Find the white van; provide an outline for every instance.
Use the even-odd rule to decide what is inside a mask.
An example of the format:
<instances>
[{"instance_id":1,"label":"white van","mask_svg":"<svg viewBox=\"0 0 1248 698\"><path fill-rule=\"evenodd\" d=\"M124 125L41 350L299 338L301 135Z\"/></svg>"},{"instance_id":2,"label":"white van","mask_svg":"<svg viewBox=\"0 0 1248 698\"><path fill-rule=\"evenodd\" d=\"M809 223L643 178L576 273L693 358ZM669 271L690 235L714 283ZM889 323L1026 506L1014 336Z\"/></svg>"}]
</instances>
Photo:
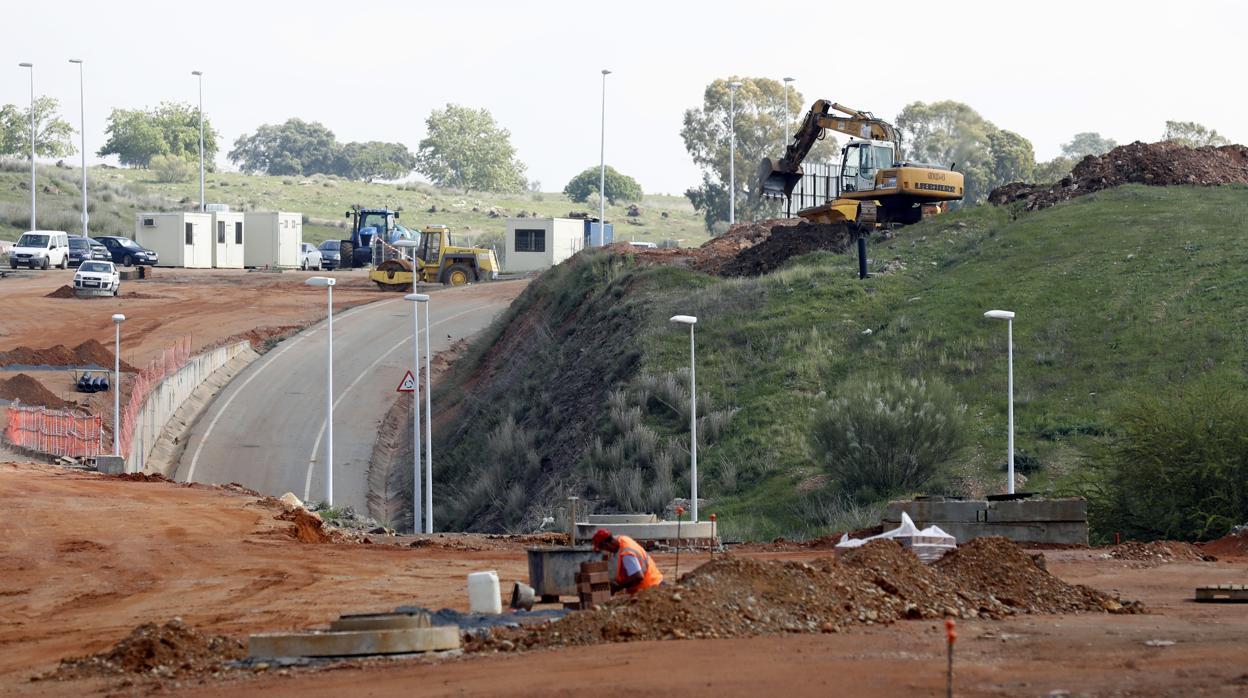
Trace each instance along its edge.
<instances>
[{"instance_id":1,"label":"white van","mask_svg":"<svg viewBox=\"0 0 1248 698\"><path fill-rule=\"evenodd\" d=\"M30 231L22 235L9 253L10 266L15 269L20 265L36 268L48 269L51 265L63 269L69 268L69 252L68 233L61 231Z\"/></svg>"}]
</instances>

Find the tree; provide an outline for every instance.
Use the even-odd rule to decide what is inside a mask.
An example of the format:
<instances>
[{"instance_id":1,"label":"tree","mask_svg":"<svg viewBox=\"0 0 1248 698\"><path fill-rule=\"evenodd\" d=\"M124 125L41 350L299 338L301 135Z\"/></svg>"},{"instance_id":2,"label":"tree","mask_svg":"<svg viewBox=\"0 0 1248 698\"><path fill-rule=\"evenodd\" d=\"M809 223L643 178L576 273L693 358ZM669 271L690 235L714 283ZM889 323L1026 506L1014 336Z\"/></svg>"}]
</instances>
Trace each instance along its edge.
<instances>
[{"instance_id":1,"label":"tree","mask_svg":"<svg viewBox=\"0 0 1248 698\"><path fill-rule=\"evenodd\" d=\"M35 151L37 157L59 158L74 155L77 151L73 144L74 129L58 115L59 101L49 97L38 97L33 104L35 119ZM0 156L18 156L29 157L31 126L30 122L31 108L21 109L11 103L0 107Z\"/></svg>"},{"instance_id":2,"label":"tree","mask_svg":"<svg viewBox=\"0 0 1248 698\"><path fill-rule=\"evenodd\" d=\"M1065 156L1059 156L1051 160L1037 164L1033 174L1032 181L1039 183L1055 183L1070 174L1077 161Z\"/></svg>"},{"instance_id":3,"label":"tree","mask_svg":"<svg viewBox=\"0 0 1248 698\"><path fill-rule=\"evenodd\" d=\"M1118 144L1112 139L1106 138L1095 132L1081 132L1073 136L1070 142L1061 145L1062 154L1064 157L1077 162L1090 155L1101 155L1115 148Z\"/></svg>"},{"instance_id":4,"label":"tree","mask_svg":"<svg viewBox=\"0 0 1248 698\"><path fill-rule=\"evenodd\" d=\"M1031 177L1034 169L1034 153L1030 142L1018 134L1000 129L966 104L952 101L930 103L916 102L907 105L897 117L897 124L904 134L903 150L907 159L952 166L964 176L964 201L968 204L980 204L992 189L1008 182Z\"/></svg>"},{"instance_id":5,"label":"tree","mask_svg":"<svg viewBox=\"0 0 1248 698\"><path fill-rule=\"evenodd\" d=\"M433 110L426 121L427 135L419 144L416 158L418 171L439 186L460 188L466 191L478 190L506 192L522 191L525 186L525 166L517 159L515 149L510 142L510 132L498 125L487 109L477 110L449 103L444 110Z\"/></svg>"},{"instance_id":6,"label":"tree","mask_svg":"<svg viewBox=\"0 0 1248 698\"><path fill-rule=\"evenodd\" d=\"M1216 131L1196 122L1184 122L1167 120L1164 134L1162 138L1163 141L1171 141L1187 147L1222 146L1231 144L1229 140L1221 135Z\"/></svg>"},{"instance_id":7,"label":"tree","mask_svg":"<svg viewBox=\"0 0 1248 698\"><path fill-rule=\"evenodd\" d=\"M292 118L279 125L266 124L259 126L254 134L239 136L227 157L244 172L274 175L288 175L333 174L339 169L340 147L332 131L319 122L306 122L297 118Z\"/></svg>"},{"instance_id":8,"label":"tree","mask_svg":"<svg viewBox=\"0 0 1248 698\"><path fill-rule=\"evenodd\" d=\"M370 182L376 179L394 180L403 178L415 169L416 161L415 157L406 146L400 143L388 143L376 141L348 143L341 148L336 174L350 179Z\"/></svg>"},{"instance_id":9,"label":"tree","mask_svg":"<svg viewBox=\"0 0 1248 698\"><path fill-rule=\"evenodd\" d=\"M97 154L101 157L117 155L122 165L147 168L155 155L167 155L189 161L198 161L200 132L198 108L187 104L165 102L155 109L113 109L107 121L106 130L108 138ZM205 116L204 123L204 160L207 170L214 169L218 135Z\"/></svg>"},{"instance_id":10,"label":"tree","mask_svg":"<svg viewBox=\"0 0 1248 698\"><path fill-rule=\"evenodd\" d=\"M608 165L605 169L605 186L607 197L610 203L640 201L643 195L640 185L631 177L622 174ZM590 195L599 192L600 168L596 166L588 168L569 181L562 192L574 202L585 202Z\"/></svg>"},{"instance_id":11,"label":"tree","mask_svg":"<svg viewBox=\"0 0 1248 698\"><path fill-rule=\"evenodd\" d=\"M778 205L762 199L758 190L757 176L759 164L764 156L778 160L804 112L802 94L793 88L788 91L790 124L785 123L785 89L781 82L767 78L732 78L715 80L705 88L702 107L685 110L681 133L687 152L703 172L703 184L684 193L703 214L708 230L715 229L717 223L728 220L728 185L730 181L730 120L734 126L736 141L736 217L745 221L778 211ZM828 133L807 156L806 162L817 163L839 161L836 136ZM729 83L735 80L742 83L735 96L731 101ZM735 119L730 119L730 101L735 102Z\"/></svg>"}]
</instances>

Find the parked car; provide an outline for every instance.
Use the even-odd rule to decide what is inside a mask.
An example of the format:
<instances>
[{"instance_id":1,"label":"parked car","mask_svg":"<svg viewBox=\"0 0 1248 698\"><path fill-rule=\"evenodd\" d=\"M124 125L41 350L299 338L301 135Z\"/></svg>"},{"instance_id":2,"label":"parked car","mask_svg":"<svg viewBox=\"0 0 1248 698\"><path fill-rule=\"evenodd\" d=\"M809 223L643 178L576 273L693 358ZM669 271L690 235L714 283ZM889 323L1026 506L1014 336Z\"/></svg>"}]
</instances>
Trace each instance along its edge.
<instances>
[{"instance_id":1,"label":"parked car","mask_svg":"<svg viewBox=\"0 0 1248 698\"><path fill-rule=\"evenodd\" d=\"M81 236L69 236L69 258L71 266L78 267L83 261L94 260L111 261L111 256L103 245L90 238Z\"/></svg>"},{"instance_id":2,"label":"parked car","mask_svg":"<svg viewBox=\"0 0 1248 698\"><path fill-rule=\"evenodd\" d=\"M64 269L69 267L69 245L68 234L62 231L30 231L22 235L9 253L10 266L15 269L19 266L24 265L33 268L48 269L51 265Z\"/></svg>"},{"instance_id":3,"label":"parked car","mask_svg":"<svg viewBox=\"0 0 1248 698\"><path fill-rule=\"evenodd\" d=\"M341 264L340 247L340 240L327 240L318 245L322 260L322 268L330 270L339 268Z\"/></svg>"},{"instance_id":4,"label":"parked car","mask_svg":"<svg viewBox=\"0 0 1248 698\"><path fill-rule=\"evenodd\" d=\"M319 270L323 268L323 259L320 250L315 246L310 243L305 242L301 244L299 259L300 261L300 268L304 270Z\"/></svg>"},{"instance_id":5,"label":"parked car","mask_svg":"<svg viewBox=\"0 0 1248 698\"><path fill-rule=\"evenodd\" d=\"M134 264L147 265L157 265L159 260L158 255L155 251L145 248L128 238L117 236L97 236L96 239L107 248L112 262L128 267Z\"/></svg>"},{"instance_id":6,"label":"parked car","mask_svg":"<svg viewBox=\"0 0 1248 698\"><path fill-rule=\"evenodd\" d=\"M114 264L110 261L99 261L89 260L83 262L79 267L74 277L74 290L94 291L103 294L119 295L120 286L120 276Z\"/></svg>"}]
</instances>

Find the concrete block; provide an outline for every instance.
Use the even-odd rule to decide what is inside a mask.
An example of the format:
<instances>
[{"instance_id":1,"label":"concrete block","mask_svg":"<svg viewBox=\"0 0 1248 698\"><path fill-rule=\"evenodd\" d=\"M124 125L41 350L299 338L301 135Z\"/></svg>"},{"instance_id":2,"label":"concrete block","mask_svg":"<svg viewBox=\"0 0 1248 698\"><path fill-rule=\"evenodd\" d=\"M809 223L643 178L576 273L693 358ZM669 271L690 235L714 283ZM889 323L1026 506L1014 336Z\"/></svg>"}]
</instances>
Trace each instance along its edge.
<instances>
[{"instance_id":1,"label":"concrete block","mask_svg":"<svg viewBox=\"0 0 1248 698\"><path fill-rule=\"evenodd\" d=\"M677 541L678 527L677 522L664 521L651 523L619 524L607 526L613 534L629 536L640 542L647 541ZM679 538L683 540L706 539L712 538L712 523L708 521L699 522L681 522L679 526ZM576 526L576 540L590 540L595 531L602 526L595 524L578 524Z\"/></svg>"},{"instance_id":2,"label":"concrete block","mask_svg":"<svg viewBox=\"0 0 1248 698\"><path fill-rule=\"evenodd\" d=\"M587 521L590 524L596 524L602 526L607 526L619 524L634 524L653 523L658 521L657 515L647 513L645 514L615 514L589 515Z\"/></svg>"},{"instance_id":3,"label":"concrete block","mask_svg":"<svg viewBox=\"0 0 1248 698\"><path fill-rule=\"evenodd\" d=\"M377 614L364 614L344 615L330 624L330 631L352 631L389 630L432 627L432 620L429 613L379 613Z\"/></svg>"},{"instance_id":4,"label":"concrete block","mask_svg":"<svg viewBox=\"0 0 1248 698\"><path fill-rule=\"evenodd\" d=\"M98 472L113 475L125 473L125 458L120 456L106 455L94 456L95 465Z\"/></svg>"},{"instance_id":5,"label":"concrete block","mask_svg":"<svg viewBox=\"0 0 1248 698\"><path fill-rule=\"evenodd\" d=\"M1064 498L1058 499L1001 501L988 501L988 522L1039 522L1062 521L1087 521L1087 501L1082 498Z\"/></svg>"},{"instance_id":6,"label":"concrete block","mask_svg":"<svg viewBox=\"0 0 1248 698\"><path fill-rule=\"evenodd\" d=\"M983 536L1004 536L1021 543L1040 543L1074 545L1087 545L1088 539L1086 500L1078 498L997 501L975 500L933 500L895 501L888 504L882 522L886 529L900 524L900 515L904 510L919 528L936 525L960 541Z\"/></svg>"},{"instance_id":7,"label":"concrete block","mask_svg":"<svg viewBox=\"0 0 1248 698\"><path fill-rule=\"evenodd\" d=\"M249 638L248 656L258 658L283 657L336 657L415 653L456 649L460 647L459 629L455 626L439 626L439 627L360 631L293 633L269 633L253 635Z\"/></svg>"}]
</instances>

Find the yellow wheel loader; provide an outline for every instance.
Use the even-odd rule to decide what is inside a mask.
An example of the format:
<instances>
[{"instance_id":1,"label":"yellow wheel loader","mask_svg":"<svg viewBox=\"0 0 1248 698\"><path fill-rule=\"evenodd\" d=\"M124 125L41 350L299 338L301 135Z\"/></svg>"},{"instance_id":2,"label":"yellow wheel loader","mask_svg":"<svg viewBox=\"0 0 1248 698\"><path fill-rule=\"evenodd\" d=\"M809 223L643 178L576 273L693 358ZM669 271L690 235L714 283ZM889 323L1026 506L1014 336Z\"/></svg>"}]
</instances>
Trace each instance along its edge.
<instances>
[{"instance_id":1,"label":"yellow wheel loader","mask_svg":"<svg viewBox=\"0 0 1248 698\"><path fill-rule=\"evenodd\" d=\"M374 268L369 277L383 290L400 292L411 290L414 279L422 283L439 283L455 286L496 279L500 269L493 249L455 246L448 227L444 225L428 225L421 230L416 240L398 241L394 244L373 242Z\"/></svg>"}]
</instances>

